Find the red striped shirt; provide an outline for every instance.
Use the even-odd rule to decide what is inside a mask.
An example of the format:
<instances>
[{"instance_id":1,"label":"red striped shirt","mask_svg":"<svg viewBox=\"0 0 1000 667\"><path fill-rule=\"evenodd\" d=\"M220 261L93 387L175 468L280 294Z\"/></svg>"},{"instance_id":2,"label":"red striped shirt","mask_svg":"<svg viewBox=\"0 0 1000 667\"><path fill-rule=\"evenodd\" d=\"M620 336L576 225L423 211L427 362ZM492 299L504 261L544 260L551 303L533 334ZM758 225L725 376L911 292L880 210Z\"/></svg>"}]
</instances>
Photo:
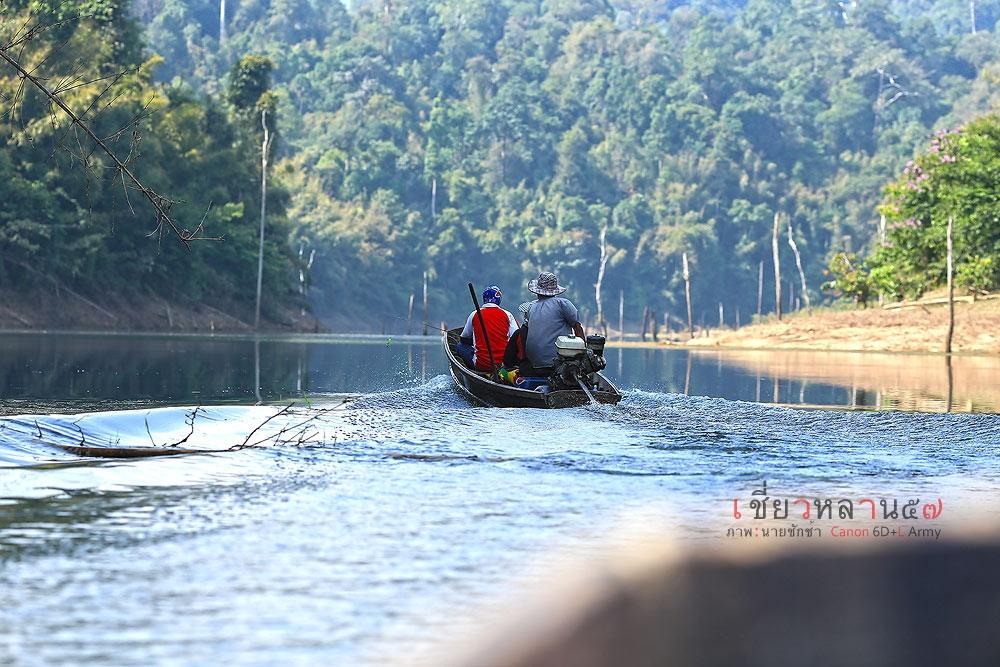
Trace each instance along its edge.
<instances>
[{"instance_id":1,"label":"red striped shirt","mask_svg":"<svg viewBox=\"0 0 1000 667\"><path fill-rule=\"evenodd\" d=\"M480 311L486 324L486 331L495 364L498 369L503 366L503 359L508 339L517 328L516 322L509 312L493 304L484 304ZM493 366L490 362L490 356L487 350L486 340L477 313L473 312L469 318L463 336L471 332L475 347L475 369L486 372L492 372Z\"/></svg>"}]
</instances>

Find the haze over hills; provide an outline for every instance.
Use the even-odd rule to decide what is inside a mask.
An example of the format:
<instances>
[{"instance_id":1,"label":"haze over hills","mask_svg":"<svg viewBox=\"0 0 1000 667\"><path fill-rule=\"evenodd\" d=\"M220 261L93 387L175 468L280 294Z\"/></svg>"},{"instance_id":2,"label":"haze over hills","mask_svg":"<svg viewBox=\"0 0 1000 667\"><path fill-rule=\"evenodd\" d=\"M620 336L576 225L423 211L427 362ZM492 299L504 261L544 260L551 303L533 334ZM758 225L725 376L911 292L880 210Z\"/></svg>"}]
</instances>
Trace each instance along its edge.
<instances>
[{"instance_id":1,"label":"haze over hills","mask_svg":"<svg viewBox=\"0 0 1000 667\"><path fill-rule=\"evenodd\" d=\"M877 229L879 192L933 130L959 122L992 106L997 3L977 3L977 34L973 36L966 2L369 2L348 12L324 2L234 3L228 44L213 62L195 59L217 42L218 2L174 2L147 14L152 50L190 56L196 85L215 91L229 63L241 52L261 52L275 60L293 221L297 237L318 250L313 275L317 309L362 316L373 311L404 312L409 293L419 291L422 270L431 270L435 313L464 309L463 280L496 281L519 293L526 278L546 266L558 272L593 318L600 231L606 224L610 259L603 291L610 304L624 288L634 317L643 304L681 314L680 253L690 251L696 316L715 321L720 300L732 319L738 306L745 317L755 309L759 261L770 276L771 224L775 210L791 216L815 301L829 255L839 249L864 249ZM783 222L782 259L792 265ZM163 31L167 15L184 30ZM375 275L380 289L360 277ZM770 290L764 308L774 307Z\"/></svg>"},{"instance_id":2,"label":"haze over hills","mask_svg":"<svg viewBox=\"0 0 1000 667\"><path fill-rule=\"evenodd\" d=\"M220 0L134 0L131 10L144 27L145 51L163 56L154 73L172 95L220 106L238 58L254 53L272 59L278 121L277 236L289 236L285 256L288 293L295 285L299 249L316 255L310 274L313 308L337 328L377 328L405 312L410 294L420 295L422 273L430 274L431 319L453 321L467 309L466 280L499 282L515 305L528 278L547 268L557 273L593 321L602 229L606 229L608 264L603 286L605 319L616 320L618 290L625 292L629 319L637 319L645 306L683 316L682 253L689 253L696 320L716 323L720 301L731 325L738 309L745 323L756 309L758 265L765 262L764 312L772 310L771 235L774 213L783 214L780 249L785 277L797 279L785 225L791 221L815 304L830 256L841 250L864 251L877 233L881 192L936 129L954 126L995 108L1000 60L993 30L1000 11L998 0L976 1L974 17L965 0L907 2L818 0L725 2L562 0L378 0L345 6L325 0L227 0L225 41L220 45ZM247 191L241 225L252 226L256 195ZM252 164L255 131L247 120L243 157Z\"/></svg>"}]
</instances>

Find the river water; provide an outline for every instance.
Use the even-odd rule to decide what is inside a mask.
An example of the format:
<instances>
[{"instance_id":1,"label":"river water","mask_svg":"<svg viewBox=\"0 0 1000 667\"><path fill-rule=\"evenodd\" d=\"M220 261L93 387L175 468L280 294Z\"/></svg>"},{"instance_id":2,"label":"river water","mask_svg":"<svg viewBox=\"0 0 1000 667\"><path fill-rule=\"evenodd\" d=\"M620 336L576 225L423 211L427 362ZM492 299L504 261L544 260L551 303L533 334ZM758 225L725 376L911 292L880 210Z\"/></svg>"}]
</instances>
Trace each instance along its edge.
<instances>
[{"instance_id":1,"label":"river water","mask_svg":"<svg viewBox=\"0 0 1000 667\"><path fill-rule=\"evenodd\" d=\"M696 543L723 542L733 497L745 497L765 479L773 495L839 494L944 498L949 512L991 515L1000 472L992 360L956 360L940 382L941 358L868 356L826 358L629 348L609 350L609 372L626 391L622 404L553 411L487 409L471 405L455 393L436 342L352 338L269 339L36 335L4 335L0 379L0 573L0 664L372 664L421 662L421 655L483 631L474 623L522 591L546 585L566 563L592 556L628 530ZM114 460L80 457L62 446L162 447L174 444L215 453L176 457ZM927 373L895 373L922 366Z\"/></svg>"}]
</instances>

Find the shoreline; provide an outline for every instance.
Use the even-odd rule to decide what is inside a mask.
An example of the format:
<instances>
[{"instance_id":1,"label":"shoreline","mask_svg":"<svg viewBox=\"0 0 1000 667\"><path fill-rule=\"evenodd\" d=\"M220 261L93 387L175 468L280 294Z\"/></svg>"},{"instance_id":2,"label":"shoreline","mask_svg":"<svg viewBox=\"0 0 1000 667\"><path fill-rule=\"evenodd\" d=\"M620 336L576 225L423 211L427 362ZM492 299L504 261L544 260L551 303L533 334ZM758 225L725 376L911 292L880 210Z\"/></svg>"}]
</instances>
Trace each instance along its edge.
<instances>
[{"instance_id":1,"label":"shoreline","mask_svg":"<svg viewBox=\"0 0 1000 667\"><path fill-rule=\"evenodd\" d=\"M430 335L331 330L311 314L302 315L297 303L273 310L257 332L249 323L207 304L174 304L159 296L107 299L101 306L47 293L8 294L0 292L0 335L128 336L233 339L297 339L317 341L350 340L439 344L440 336L436 331ZM637 333L618 334L610 331L607 342L608 349L657 349L747 352L762 351L896 354L918 356L943 356L948 307L932 294L922 301L851 309L817 308L810 314L800 311L778 320L772 315L740 328L708 328L696 331L696 337L687 341L687 331L662 332L657 340L640 340ZM955 329L951 355L992 357L1000 354L1000 294L970 302L969 298L955 304ZM22 313L30 313L36 321L29 321Z\"/></svg>"},{"instance_id":2,"label":"shoreline","mask_svg":"<svg viewBox=\"0 0 1000 667\"><path fill-rule=\"evenodd\" d=\"M36 288L20 292L0 289L0 330L9 333L62 333L182 335L186 334L219 335L239 333L254 334L253 314L245 303L185 302L168 299L158 294L109 294L99 298L80 294L63 289L56 291ZM302 314L298 303L289 303L268 307L262 315L259 334L290 333L319 333L327 331L326 327L310 313Z\"/></svg>"},{"instance_id":3,"label":"shoreline","mask_svg":"<svg viewBox=\"0 0 1000 667\"><path fill-rule=\"evenodd\" d=\"M258 332L242 331L124 330L78 329L25 329L0 328L0 336L22 336L35 335L155 338L176 338L222 340L248 340L294 342L340 342L421 343L435 346L440 344L439 337L414 334L376 334L361 332L323 332L265 329ZM842 354L861 355L888 355L918 357L946 357L944 351L921 350L816 348L812 347L761 347L733 344L721 344L708 342L691 344L683 341L609 341L605 349L638 349L684 351L709 354L720 353L762 352ZM997 357L997 352L960 350L951 353L952 357Z\"/></svg>"},{"instance_id":4,"label":"shoreline","mask_svg":"<svg viewBox=\"0 0 1000 667\"><path fill-rule=\"evenodd\" d=\"M255 332L251 330L156 330L152 329L130 330L55 328L5 328L0 328L0 336L19 336L44 335L86 337L183 338L191 339L326 342L349 341L391 343L424 343L428 345L440 345L439 337L414 334L377 334L361 332L314 332L307 330L286 330L270 328ZM693 343L682 341L626 341L608 340L605 349L638 349L684 351L709 354L718 353L764 352L854 354L861 355L890 355L920 357L946 357L945 353L939 350L899 349L865 349L826 347L761 346L721 343L709 337ZM951 353L952 357L996 357L1000 353L982 350L958 350Z\"/></svg>"},{"instance_id":5,"label":"shoreline","mask_svg":"<svg viewBox=\"0 0 1000 667\"><path fill-rule=\"evenodd\" d=\"M156 338L178 338L228 340L249 340L294 342L298 340L309 341L368 341L384 343L401 342L424 342L435 345L440 345L440 337L414 335L401 335L336 332L322 331L318 332L274 329L263 329L258 332L251 331L234 331L218 330L214 331L154 330L112 330L90 329L23 329L0 328L0 336L36 335L81 336Z\"/></svg>"},{"instance_id":6,"label":"shoreline","mask_svg":"<svg viewBox=\"0 0 1000 667\"><path fill-rule=\"evenodd\" d=\"M946 304L928 294L927 300L884 307L846 309L818 308L810 314L799 311L779 320L773 316L739 329L713 329L705 336L670 344L689 350L729 349L746 351L863 352L945 356L944 347L948 325L948 309ZM952 355L971 355L994 356L1000 353L1000 301L992 299L955 302L955 322Z\"/></svg>"}]
</instances>

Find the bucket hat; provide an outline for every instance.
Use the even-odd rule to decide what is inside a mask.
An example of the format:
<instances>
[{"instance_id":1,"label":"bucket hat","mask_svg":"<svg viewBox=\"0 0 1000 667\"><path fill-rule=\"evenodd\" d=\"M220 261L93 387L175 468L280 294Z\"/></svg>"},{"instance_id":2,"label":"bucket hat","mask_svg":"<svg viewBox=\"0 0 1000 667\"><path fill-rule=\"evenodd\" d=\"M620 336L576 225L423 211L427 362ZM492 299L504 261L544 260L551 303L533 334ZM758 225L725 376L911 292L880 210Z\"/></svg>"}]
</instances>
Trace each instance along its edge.
<instances>
[{"instance_id":1,"label":"bucket hat","mask_svg":"<svg viewBox=\"0 0 1000 667\"><path fill-rule=\"evenodd\" d=\"M528 282L527 288L529 291L542 296L553 296L561 294L568 289L559 285L557 278L552 272L541 272L537 278Z\"/></svg>"}]
</instances>

